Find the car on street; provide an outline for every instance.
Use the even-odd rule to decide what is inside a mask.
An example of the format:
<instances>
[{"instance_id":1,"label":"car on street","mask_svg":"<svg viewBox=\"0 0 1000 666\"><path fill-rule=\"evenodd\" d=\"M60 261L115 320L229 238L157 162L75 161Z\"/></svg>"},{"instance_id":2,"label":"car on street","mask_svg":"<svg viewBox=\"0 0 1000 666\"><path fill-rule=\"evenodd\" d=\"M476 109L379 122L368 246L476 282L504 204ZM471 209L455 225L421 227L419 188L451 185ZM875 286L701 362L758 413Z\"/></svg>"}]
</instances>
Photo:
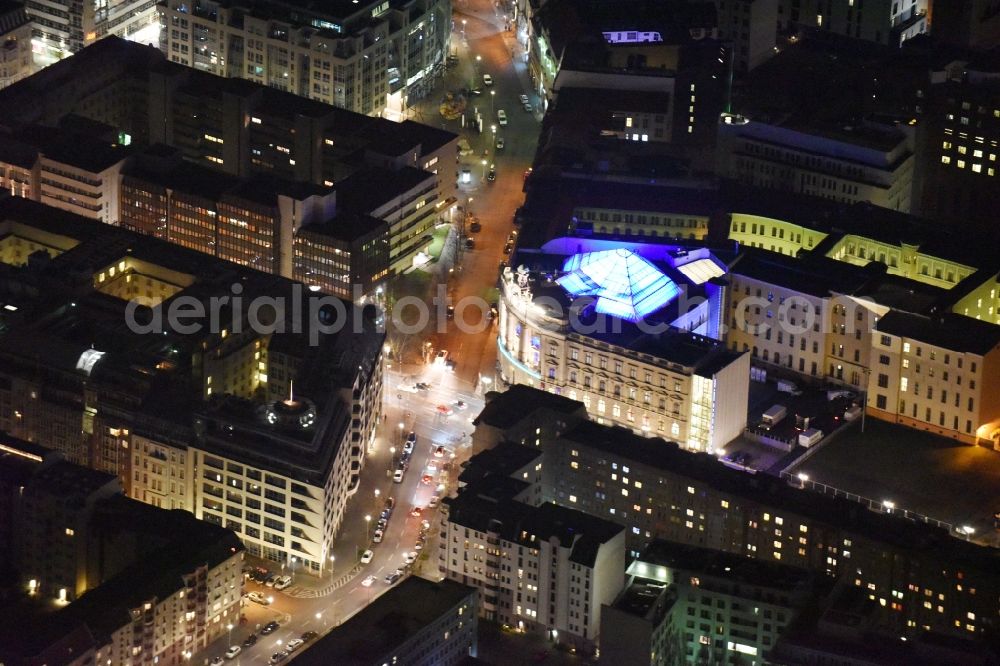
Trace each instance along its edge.
<instances>
[{"instance_id":1,"label":"car on street","mask_svg":"<svg viewBox=\"0 0 1000 666\"><path fill-rule=\"evenodd\" d=\"M497 112L497 117L498 121L501 126L507 126L507 116L505 110L499 109Z\"/></svg>"},{"instance_id":2,"label":"car on street","mask_svg":"<svg viewBox=\"0 0 1000 666\"><path fill-rule=\"evenodd\" d=\"M447 405L441 404L436 407L436 411L441 414L445 416L450 416L453 412L452 408Z\"/></svg>"},{"instance_id":3,"label":"car on street","mask_svg":"<svg viewBox=\"0 0 1000 666\"><path fill-rule=\"evenodd\" d=\"M376 530L373 536L372 541L377 544L382 542L384 534L382 530Z\"/></svg>"},{"instance_id":4,"label":"car on street","mask_svg":"<svg viewBox=\"0 0 1000 666\"><path fill-rule=\"evenodd\" d=\"M426 485L428 485L432 484L434 480L433 476L429 474L425 474L421 479L421 482Z\"/></svg>"},{"instance_id":5,"label":"car on street","mask_svg":"<svg viewBox=\"0 0 1000 666\"><path fill-rule=\"evenodd\" d=\"M385 530L387 526L387 522L388 522L386 518L380 518L377 524L377 529L381 530Z\"/></svg>"},{"instance_id":6,"label":"car on street","mask_svg":"<svg viewBox=\"0 0 1000 666\"><path fill-rule=\"evenodd\" d=\"M304 640L297 638L288 641L286 648L286 652L292 652L296 650L304 644Z\"/></svg>"},{"instance_id":7,"label":"car on street","mask_svg":"<svg viewBox=\"0 0 1000 666\"><path fill-rule=\"evenodd\" d=\"M365 550L361 557L360 562L363 564L369 564L372 560L374 555L373 551L369 549L370 550Z\"/></svg>"},{"instance_id":8,"label":"car on street","mask_svg":"<svg viewBox=\"0 0 1000 666\"><path fill-rule=\"evenodd\" d=\"M449 319L453 319L455 314L455 307L452 305L448 305L446 311L446 317Z\"/></svg>"},{"instance_id":9,"label":"car on street","mask_svg":"<svg viewBox=\"0 0 1000 666\"><path fill-rule=\"evenodd\" d=\"M362 580L361 585L365 587L371 587L377 578L373 575L369 575Z\"/></svg>"},{"instance_id":10,"label":"car on street","mask_svg":"<svg viewBox=\"0 0 1000 666\"><path fill-rule=\"evenodd\" d=\"M421 529L425 530L429 530L430 528L430 522L427 520L423 520L421 524Z\"/></svg>"},{"instance_id":11,"label":"car on street","mask_svg":"<svg viewBox=\"0 0 1000 666\"><path fill-rule=\"evenodd\" d=\"M444 365L448 357L448 351L441 348L435 356L434 363L437 365Z\"/></svg>"},{"instance_id":12,"label":"car on street","mask_svg":"<svg viewBox=\"0 0 1000 666\"><path fill-rule=\"evenodd\" d=\"M281 627L276 621L270 621L261 629L260 633L263 635L267 635L272 633Z\"/></svg>"},{"instance_id":13,"label":"car on street","mask_svg":"<svg viewBox=\"0 0 1000 666\"><path fill-rule=\"evenodd\" d=\"M497 150L504 150L505 145L505 141L503 137L498 137L495 145Z\"/></svg>"},{"instance_id":14,"label":"car on street","mask_svg":"<svg viewBox=\"0 0 1000 666\"><path fill-rule=\"evenodd\" d=\"M445 450L443 446L437 446L434 450L433 454L435 458L440 458L444 456L445 452Z\"/></svg>"},{"instance_id":15,"label":"car on street","mask_svg":"<svg viewBox=\"0 0 1000 666\"><path fill-rule=\"evenodd\" d=\"M417 393L418 390L415 384L403 383L398 386L398 390L400 391L412 393Z\"/></svg>"},{"instance_id":16,"label":"car on street","mask_svg":"<svg viewBox=\"0 0 1000 666\"><path fill-rule=\"evenodd\" d=\"M449 372L454 372L456 365L456 361L453 359L448 359L445 364L446 368Z\"/></svg>"},{"instance_id":17,"label":"car on street","mask_svg":"<svg viewBox=\"0 0 1000 666\"><path fill-rule=\"evenodd\" d=\"M465 241L465 249L468 250L474 250L475 248L475 243L474 239L470 238L466 238Z\"/></svg>"},{"instance_id":18,"label":"car on street","mask_svg":"<svg viewBox=\"0 0 1000 666\"><path fill-rule=\"evenodd\" d=\"M388 511L390 516L393 509L394 511L395 501L394 497L388 496L385 501L384 510Z\"/></svg>"},{"instance_id":19,"label":"car on street","mask_svg":"<svg viewBox=\"0 0 1000 666\"><path fill-rule=\"evenodd\" d=\"M523 104L523 108L526 112L530 112L529 113L533 111L533 106L529 103L525 103Z\"/></svg>"},{"instance_id":20,"label":"car on street","mask_svg":"<svg viewBox=\"0 0 1000 666\"><path fill-rule=\"evenodd\" d=\"M307 631L301 635L301 639L306 642L314 640L318 637L318 633L314 631Z\"/></svg>"},{"instance_id":21,"label":"car on street","mask_svg":"<svg viewBox=\"0 0 1000 666\"><path fill-rule=\"evenodd\" d=\"M214 658L210 661L210 666L221 666L224 664L224 660L222 656L218 656Z\"/></svg>"},{"instance_id":22,"label":"car on street","mask_svg":"<svg viewBox=\"0 0 1000 666\"><path fill-rule=\"evenodd\" d=\"M385 581L388 585L392 585L396 582L402 577L403 573L401 570L398 569L385 577Z\"/></svg>"},{"instance_id":23,"label":"car on street","mask_svg":"<svg viewBox=\"0 0 1000 666\"><path fill-rule=\"evenodd\" d=\"M268 663L272 665L280 663L287 659L288 655L285 651L280 651L273 654L270 658Z\"/></svg>"},{"instance_id":24,"label":"car on street","mask_svg":"<svg viewBox=\"0 0 1000 666\"><path fill-rule=\"evenodd\" d=\"M439 502L439 498L436 494L430 498L428 505L429 508L433 508L437 506Z\"/></svg>"},{"instance_id":25,"label":"car on street","mask_svg":"<svg viewBox=\"0 0 1000 666\"><path fill-rule=\"evenodd\" d=\"M484 85L488 86L492 86L493 84L493 79L491 75L489 74L484 74L483 77L483 81Z\"/></svg>"},{"instance_id":26,"label":"car on street","mask_svg":"<svg viewBox=\"0 0 1000 666\"><path fill-rule=\"evenodd\" d=\"M226 659L232 659L239 655L242 651L242 647L238 645L234 645L229 647L225 654Z\"/></svg>"},{"instance_id":27,"label":"car on street","mask_svg":"<svg viewBox=\"0 0 1000 666\"><path fill-rule=\"evenodd\" d=\"M270 602L266 596L260 592L256 591L252 591L247 595L247 599L252 602L263 605L269 605Z\"/></svg>"},{"instance_id":28,"label":"car on street","mask_svg":"<svg viewBox=\"0 0 1000 666\"><path fill-rule=\"evenodd\" d=\"M471 89L468 91L470 95L477 96L481 95L483 90L479 89Z\"/></svg>"},{"instance_id":29,"label":"car on street","mask_svg":"<svg viewBox=\"0 0 1000 666\"><path fill-rule=\"evenodd\" d=\"M424 540L419 540L415 543L414 547L415 551L419 551L423 549L424 546L426 541Z\"/></svg>"},{"instance_id":30,"label":"car on street","mask_svg":"<svg viewBox=\"0 0 1000 666\"><path fill-rule=\"evenodd\" d=\"M467 410L468 404L462 400L457 400L452 403L453 408L459 411Z\"/></svg>"},{"instance_id":31,"label":"car on street","mask_svg":"<svg viewBox=\"0 0 1000 666\"><path fill-rule=\"evenodd\" d=\"M519 100L522 105L525 104L529 103L529 98L526 94L523 94L519 95Z\"/></svg>"},{"instance_id":32,"label":"car on street","mask_svg":"<svg viewBox=\"0 0 1000 666\"><path fill-rule=\"evenodd\" d=\"M281 590L285 589L290 586L292 582L292 577L285 575L278 577L275 581L274 586L276 590Z\"/></svg>"},{"instance_id":33,"label":"car on street","mask_svg":"<svg viewBox=\"0 0 1000 666\"><path fill-rule=\"evenodd\" d=\"M513 247L512 243L508 242L509 243L506 243L503 249L503 253L508 256L512 251Z\"/></svg>"},{"instance_id":34,"label":"car on street","mask_svg":"<svg viewBox=\"0 0 1000 666\"><path fill-rule=\"evenodd\" d=\"M414 442L410 441L406 441L403 446L403 454L408 455L413 452Z\"/></svg>"},{"instance_id":35,"label":"car on street","mask_svg":"<svg viewBox=\"0 0 1000 666\"><path fill-rule=\"evenodd\" d=\"M496 170L494 169L490 169L487 176L487 180L490 182L494 182L496 179Z\"/></svg>"},{"instance_id":36,"label":"car on street","mask_svg":"<svg viewBox=\"0 0 1000 666\"><path fill-rule=\"evenodd\" d=\"M481 223L477 221L470 223L470 231L473 233L477 233L481 231L482 227Z\"/></svg>"},{"instance_id":37,"label":"car on street","mask_svg":"<svg viewBox=\"0 0 1000 666\"><path fill-rule=\"evenodd\" d=\"M394 473L393 478L394 483L402 483L404 475L404 471L401 469L397 469Z\"/></svg>"},{"instance_id":38,"label":"car on street","mask_svg":"<svg viewBox=\"0 0 1000 666\"><path fill-rule=\"evenodd\" d=\"M427 469L430 473L434 473L438 471L438 465L439 461L434 459L428 461L427 465Z\"/></svg>"},{"instance_id":39,"label":"car on street","mask_svg":"<svg viewBox=\"0 0 1000 666\"><path fill-rule=\"evenodd\" d=\"M426 391L430 389L431 388L431 384L423 382L419 382L415 385L418 390L422 391Z\"/></svg>"},{"instance_id":40,"label":"car on street","mask_svg":"<svg viewBox=\"0 0 1000 666\"><path fill-rule=\"evenodd\" d=\"M418 557L418 553L414 551L410 551L404 555L404 560L405 564L409 565L414 563Z\"/></svg>"},{"instance_id":41,"label":"car on street","mask_svg":"<svg viewBox=\"0 0 1000 666\"><path fill-rule=\"evenodd\" d=\"M278 576L274 573L269 573L266 577L264 583L268 587L273 587L274 583Z\"/></svg>"},{"instance_id":42,"label":"car on street","mask_svg":"<svg viewBox=\"0 0 1000 666\"><path fill-rule=\"evenodd\" d=\"M258 638L255 633L251 633L243 642L241 646L246 648L253 647L257 642Z\"/></svg>"},{"instance_id":43,"label":"car on street","mask_svg":"<svg viewBox=\"0 0 1000 666\"><path fill-rule=\"evenodd\" d=\"M413 517L420 517L422 514L422 508L420 507L415 507L411 510L410 515Z\"/></svg>"}]
</instances>

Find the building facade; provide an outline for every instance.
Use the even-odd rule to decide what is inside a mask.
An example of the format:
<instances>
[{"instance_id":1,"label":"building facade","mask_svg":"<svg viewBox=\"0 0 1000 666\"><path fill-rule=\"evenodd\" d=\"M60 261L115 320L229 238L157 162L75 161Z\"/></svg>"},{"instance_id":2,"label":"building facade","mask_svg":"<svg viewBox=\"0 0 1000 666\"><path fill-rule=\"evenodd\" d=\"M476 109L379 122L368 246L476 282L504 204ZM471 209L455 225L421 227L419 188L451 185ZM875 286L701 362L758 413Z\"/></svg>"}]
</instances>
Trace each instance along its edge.
<instances>
[{"instance_id":1,"label":"building facade","mask_svg":"<svg viewBox=\"0 0 1000 666\"><path fill-rule=\"evenodd\" d=\"M156 25L158 19L155 0L120 0L116 2L103 2L89 5L63 1L46 4L33 2L27 5L27 12L33 23L33 39L38 41L42 52L46 57L58 60L73 54L103 38L110 36L129 37Z\"/></svg>"},{"instance_id":2,"label":"building facade","mask_svg":"<svg viewBox=\"0 0 1000 666\"><path fill-rule=\"evenodd\" d=\"M778 7L781 0L715 0L718 11L718 25L720 38L733 42L733 62L736 74L745 74L762 64L774 56L778 23Z\"/></svg>"},{"instance_id":3,"label":"building facade","mask_svg":"<svg viewBox=\"0 0 1000 666\"><path fill-rule=\"evenodd\" d=\"M165 0L157 5L161 22L160 49L172 61L226 77L240 78L367 115L403 116L411 103L423 97L442 72L451 32L451 0L418 0L400 7L378 0L356 3L338 2L322 9L315 7L306 10L275 5L265 9L238 2L202 1L193 6L174 0Z\"/></svg>"},{"instance_id":4,"label":"building facade","mask_svg":"<svg viewBox=\"0 0 1000 666\"><path fill-rule=\"evenodd\" d=\"M5 3L4 7L0 9L0 90L32 74L34 69L31 39L32 26L23 6L16 3Z\"/></svg>"},{"instance_id":5,"label":"building facade","mask_svg":"<svg viewBox=\"0 0 1000 666\"><path fill-rule=\"evenodd\" d=\"M905 40L929 30L928 10L931 3L927 0L868 0L856 3L852 0L842 3L823 3L818 0L780 0L778 11L778 22L781 29L814 29L897 47Z\"/></svg>"}]
</instances>

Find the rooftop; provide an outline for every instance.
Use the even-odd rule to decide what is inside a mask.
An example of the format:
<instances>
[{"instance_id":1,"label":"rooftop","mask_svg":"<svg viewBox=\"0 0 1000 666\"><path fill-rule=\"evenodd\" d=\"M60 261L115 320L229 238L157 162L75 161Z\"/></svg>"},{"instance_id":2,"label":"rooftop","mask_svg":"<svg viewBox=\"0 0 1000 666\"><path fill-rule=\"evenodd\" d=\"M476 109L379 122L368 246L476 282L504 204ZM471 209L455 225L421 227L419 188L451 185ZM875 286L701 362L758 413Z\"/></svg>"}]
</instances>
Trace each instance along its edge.
<instances>
[{"instance_id":1,"label":"rooftop","mask_svg":"<svg viewBox=\"0 0 1000 666\"><path fill-rule=\"evenodd\" d=\"M407 167L397 170L379 167L370 167L354 173L337 184L338 200L338 208L343 211L370 215L394 199L403 195L424 183L432 181L436 177L429 172L412 167Z\"/></svg>"},{"instance_id":2,"label":"rooftop","mask_svg":"<svg viewBox=\"0 0 1000 666\"><path fill-rule=\"evenodd\" d=\"M641 578L647 565L661 566L681 571L685 574L723 579L734 582L780 590L790 591L808 584L812 579L812 574L805 570L777 563L748 558L736 554L663 540L655 539L648 544L637 562L630 567L630 572Z\"/></svg>"},{"instance_id":3,"label":"rooftop","mask_svg":"<svg viewBox=\"0 0 1000 666\"><path fill-rule=\"evenodd\" d=\"M461 604L469 604L467 621L476 621L476 589L447 579L436 583L411 574L341 625L319 639L295 658L296 666L328 666L333 663L345 666L376 664L389 657L409 640Z\"/></svg>"},{"instance_id":4,"label":"rooftop","mask_svg":"<svg viewBox=\"0 0 1000 666\"><path fill-rule=\"evenodd\" d=\"M584 408L583 403L566 397L545 391L539 392L526 385L514 384L505 391L497 393L487 403L473 422L477 427L480 423L501 429L505 429L520 422L528 415L542 409L570 415Z\"/></svg>"},{"instance_id":5,"label":"rooftop","mask_svg":"<svg viewBox=\"0 0 1000 666\"><path fill-rule=\"evenodd\" d=\"M984 355L1000 345L1000 326L961 315L950 313L939 315L914 314L894 310L881 317L876 325L878 331L922 342L953 351Z\"/></svg>"},{"instance_id":6,"label":"rooftop","mask_svg":"<svg viewBox=\"0 0 1000 666\"><path fill-rule=\"evenodd\" d=\"M309 224L299 229L299 234L326 236L332 239L349 243L353 241L367 237L371 234L380 232L387 233L389 227L385 221L365 214L344 212L324 222Z\"/></svg>"}]
</instances>

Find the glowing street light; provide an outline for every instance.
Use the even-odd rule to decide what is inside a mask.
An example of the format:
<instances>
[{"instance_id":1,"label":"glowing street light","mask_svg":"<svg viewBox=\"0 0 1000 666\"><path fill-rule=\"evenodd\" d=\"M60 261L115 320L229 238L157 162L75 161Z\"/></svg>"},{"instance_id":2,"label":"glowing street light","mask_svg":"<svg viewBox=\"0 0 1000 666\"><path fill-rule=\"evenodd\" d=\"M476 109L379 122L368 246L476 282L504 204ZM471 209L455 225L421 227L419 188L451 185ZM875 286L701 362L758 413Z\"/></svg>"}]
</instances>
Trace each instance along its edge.
<instances>
[{"instance_id":1,"label":"glowing street light","mask_svg":"<svg viewBox=\"0 0 1000 666\"><path fill-rule=\"evenodd\" d=\"M462 30L463 40L466 36L466 27L467 21L466 19L462 19Z\"/></svg>"},{"instance_id":2,"label":"glowing street light","mask_svg":"<svg viewBox=\"0 0 1000 666\"><path fill-rule=\"evenodd\" d=\"M227 645L232 645L232 631L234 627L233 623L229 623L228 625L227 623L228 635L228 641Z\"/></svg>"},{"instance_id":3,"label":"glowing street light","mask_svg":"<svg viewBox=\"0 0 1000 666\"><path fill-rule=\"evenodd\" d=\"M887 510L890 514L895 507L895 503L893 501L889 500L883 500L883 503L882 501L883 507Z\"/></svg>"},{"instance_id":4,"label":"glowing street light","mask_svg":"<svg viewBox=\"0 0 1000 666\"><path fill-rule=\"evenodd\" d=\"M481 164L482 162L483 172L483 177L485 180L486 176L486 171L487 161L486 159L482 159Z\"/></svg>"},{"instance_id":5,"label":"glowing street light","mask_svg":"<svg viewBox=\"0 0 1000 666\"><path fill-rule=\"evenodd\" d=\"M367 537L366 541L370 541L370 529L371 515L366 515L365 517Z\"/></svg>"},{"instance_id":6,"label":"glowing street light","mask_svg":"<svg viewBox=\"0 0 1000 666\"><path fill-rule=\"evenodd\" d=\"M490 92L491 102L491 117L496 114L495 113L494 107L495 95L495 90L491 90Z\"/></svg>"},{"instance_id":7,"label":"glowing street light","mask_svg":"<svg viewBox=\"0 0 1000 666\"><path fill-rule=\"evenodd\" d=\"M805 473L797 473L797 477L800 483L800 487L804 488L805 483L809 480L809 475Z\"/></svg>"}]
</instances>

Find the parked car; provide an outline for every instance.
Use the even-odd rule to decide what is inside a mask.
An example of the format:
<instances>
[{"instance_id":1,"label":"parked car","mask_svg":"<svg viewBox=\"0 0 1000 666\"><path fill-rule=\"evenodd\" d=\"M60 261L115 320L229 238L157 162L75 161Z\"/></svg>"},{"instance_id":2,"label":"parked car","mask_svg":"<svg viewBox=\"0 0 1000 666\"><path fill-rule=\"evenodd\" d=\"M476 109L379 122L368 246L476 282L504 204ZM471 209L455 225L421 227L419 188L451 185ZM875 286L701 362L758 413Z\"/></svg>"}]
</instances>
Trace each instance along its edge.
<instances>
[{"instance_id":1,"label":"parked car","mask_svg":"<svg viewBox=\"0 0 1000 666\"><path fill-rule=\"evenodd\" d=\"M443 457L445 454L445 450L443 446L437 446L434 450L433 455L434 457L439 458Z\"/></svg>"},{"instance_id":2,"label":"parked car","mask_svg":"<svg viewBox=\"0 0 1000 666\"><path fill-rule=\"evenodd\" d=\"M473 250L475 247L475 243L474 239L470 238L466 238L465 241L465 246L466 250Z\"/></svg>"},{"instance_id":3,"label":"parked car","mask_svg":"<svg viewBox=\"0 0 1000 666\"><path fill-rule=\"evenodd\" d=\"M420 517L422 514L422 508L420 507L415 507L411 510L410 515L413 517Z\"/></svg>"},{"instance_id":4,"label":"parked car","mask_svg":"<svg viewBox=\"0 0 1000 666\"><path fill-rule=\"evenodd\" d=\"M403 448L403 454L406 455L410 454L413 450L414 442L409 440L404 443Z\"/></svg>"},{"instance_id":5,"label":"parked car","mask_svg":"<svg viewBox=\"0 0 1000 666\"><path fill-rule=\"evenodd\" d=\"M526 112L530 112L529 113L533 111L533 106L529 103L525 103L523 104L523 108Z\"/></svg>"},{"instance_id":6,"label":"parked car","mask_svg":"<svg viewBox=\"0 0 1000 666\"><path fill-rule=\"evenodd\" d=\"M296 650L304 644L304 640L297 638L288 641L286 647L286 651L290 653Z\"/></svg>"},{"instance_id":7,"label":"parked car","mask_svg":"<svg viewBox=\"0 0 1000 666\"><path fill-rule=\"evenodd\" d=\"M390 585L391 585L398 581L402 577L403 573L401 570L397 569L397 570L389 574L385 578L385 582Z\"/></svg>"},{"instance_id":8,"label":"parked car","mask_svg":"<svg viewBox=\"0 0 1000 666\"><path fill-rule=\"evenodd\" d=\"M456 410L461 411L466 410L469 405L462 400L457 400L451 404Z\"/></svg>"},{"instance_id":9,"label":"parked car","mask_svg":"<svg viewBox=\"0 0 1000 666\"><path fill-rule=\"evenodd\" d=\"M499 150L504 150L505 145L505 141L503 137L498 137L496 140L496 150L501 151Z\"/></svg>"},{"instance_id":10,"label":"parked car","mask_svg":"<svg viewBox=\"0 0 1000 666\"><path fill-rule=\"evenodd\" d=\"M292 582L292 577L285 575L277 578L273 587L277 590L281 590L285 589L290 586Z\"/></svg>"},{"instance_id":11,"label":"parked car","mask_svg":"<svg viewBox=\"0 0 1000 666\"><path fill-rule=\"evenodd\" d=\"M404 471L401 469L397 469L394 473L393 478L394 483L402 483L404 475Z\"/></svg>"},{"instance_id":12,"label":"parked car","mask_svg":"<svg viewBox=\"0 0 1000 666\"><path fill-rule=\"evenodd\" d=\"M252 633L243 640L242 647L246 648L254 646L257 642L258 638L255 633Z\"/></svg>"},{"instance_id":13,"label":"parked car","mask_svg":"<svg viewBox=\"0 0 1000 666\"><path fill-rule=\"evenodd\" d=\"M470 223L470 232L477 233L481 231L482 227L481 223L477 221Z\"/></svg>"},{"instance_id":14,"label":"parked car","mask_svg":"<svg viewBox=\"0 0 1000 666\"><path fill-rule=\"evenodd\" d=\"M318 633L314 631L307 631L301 635L301 639L306 642L314 640L318 637Z\"/></svg>"},{"instance_id":15,"label":"parked car","mask_svg":"<svg viewBox=\"0 0 1000 666\"><path fill-rule=\"evenodd\" d=\"M494 182L496 179L496 170L494 169L490 169L487 175L487 180L490 182Z\"/></svg>"},{"instance_id":16,"label":"parked car","mask_svg":"<svg viewBox=\"0 0 1000 666\"><path fill-rule=\"evenodd\" d=\"M224 664L224 660L222 656L218 656L214 658L210 661L210 666L221 666Z\"/></svg>"},{"instance_id":17,"label":"parked car","mask_svg":"<svg viewBox=\"0 0 1000 666\"><path fill-rule=\"evenodd\" d=\"M370 576L365 577L362 582L362 586L367 587L371 587L377 578L373 575L368 575Z\"/></svg>"},{"instance_id":18,"label":"parked car","mask_svg":"<svg viewBox=\"0 0 1000 666\"><path fill-rule=\"evenodd\" d=\"M527 103L529 102L529 98L526 94L523 94L519 95L519 100L522 105Z\"/></svg>"},{"instance_id":19,"label":"parked car","mask_svg":"<svg viewBox=\"0 0 1000 666\"><path fill-rule=\"evenodd\" d=\"M269 660L269 664L274 665L283 662L289 656L285 651L280 651L273 654L272 655Z\"/></svg>"},{"instance_id":20,"label":"parked car","mask_svg":"<svg viewBox=\"0 0 1000 666\"><path fill-rule=\"evenodd\" d=\"M506 243L503 249L503 253L509 255L512 251L513 245L509 242L507 243Z\"/></svg>"},{"instance_id":21,"label":"parked car","mask_svg":"<svg viewBox=\"0 0 1000 666\"><path fill-rule=\"evenodd\" d=\"M382 542L384 534L382 530L377 529L374 533L372 541L377 544Z\"/></svg>"},{"instance_id":22,"label":"parked car","mask_svg":"<svg viewBox=\"0 0 1000 666\"><path fill-rule=\"evenodd\" d=\"M428 504L428 508L433 508L437 506L439 502L439 498L437 495L433 495L435 496L432 496Z\"/></svg>"},{"instance_id":23,"label":"parked car","mask_svg":"<svg viewBox=\"0 0 1000 666\"><path fill-rule=\"evenodd\" d=\"M404 555L404 560L405 564L410 565L414 563L419 555L415 551L411 551Z\"/></svg>"},{"instance_id":24,"label":"parked car","mask_svg":"<svg viewBox=\"0 0 1000 666\"><path fill-rule=\"evenodd\" d=\"M430 389L431 388L431 384L423 382L419 382L415 385L419 391L426 391Z\"/></svg>"},{"instance_id":25,"label":"parked car","mask_svg":"<svg viewBox=\"0 0 1000 666\"><path fill-rule=\"evenodd\" d=\"M277 630L281 626L275 621L270 621L261 629L260 633L263 635L267 635L272 633Z\"/></svg>"},{"instance_id":26,"label":"parked car","mask_svg":"<svg viewBox=\"0 0 1000 666\"><path fill-rule=\"evenodd\" d=\"M493 79L491 75L489 74L483 74L483 81L484 85L488 86L492 86L493 84Z\"/></svg>"},{"instance_id":27,"label":"parked car","mask_svg":"<svg viewBox=\"0 0 1000 666\"><path fill-rule=\"evenodd\" d=\"M370 550L365 550L361 557L360 564L369 564L372 560L374 555L373 551L369 549Z\"/></svg>"},{"instance_id":28,"label":"parked car","mask_svg":"<svg viewBox=\"0 0 1000 666\"><path fill-rule=\"evenodd\" d=\"M238 645L234 645L229 647L225 654L226 659L233 659L237 656L242 652L242 647Z\"/></svg>"},{"instance_id":29,"label":"parked car","mask_svg":"<svg viewBox=\"0 0 1000 666\"><path fill-rule=\"evenodd\" d=\"M507 126L507 116L505 110L499 109L497 112L497 117L498 121L501 126Z\"/></svg>"}]
</instances>

